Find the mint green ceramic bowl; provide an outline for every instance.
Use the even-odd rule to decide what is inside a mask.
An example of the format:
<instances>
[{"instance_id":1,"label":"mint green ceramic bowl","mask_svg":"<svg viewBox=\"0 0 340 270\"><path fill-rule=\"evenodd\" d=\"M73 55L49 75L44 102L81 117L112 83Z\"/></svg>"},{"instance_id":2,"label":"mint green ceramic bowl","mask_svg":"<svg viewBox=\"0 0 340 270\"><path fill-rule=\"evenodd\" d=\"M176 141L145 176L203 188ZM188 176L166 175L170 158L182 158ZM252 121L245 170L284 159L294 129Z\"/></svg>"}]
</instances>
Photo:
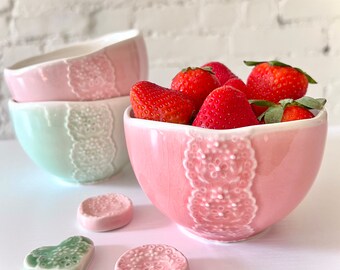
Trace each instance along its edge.
<instances>
[{"instance_id":1,"label":"mint green ceramic bowl","mask_svg":"<svg viewBox=\"0 0 340 270\"><path fill-rule=\"evenodd\" d=\"M83 101L67 102L59 101L18 103L12 100L9 101L9 109L16 136L21 145L30 158L38 165L59 178L69 182L84 184L93 183L107 179L119 171L128 161L128 156L126 148L123 124L123 113L129 104L129 96L95 101Z\"/></svg>"}]
</instances>

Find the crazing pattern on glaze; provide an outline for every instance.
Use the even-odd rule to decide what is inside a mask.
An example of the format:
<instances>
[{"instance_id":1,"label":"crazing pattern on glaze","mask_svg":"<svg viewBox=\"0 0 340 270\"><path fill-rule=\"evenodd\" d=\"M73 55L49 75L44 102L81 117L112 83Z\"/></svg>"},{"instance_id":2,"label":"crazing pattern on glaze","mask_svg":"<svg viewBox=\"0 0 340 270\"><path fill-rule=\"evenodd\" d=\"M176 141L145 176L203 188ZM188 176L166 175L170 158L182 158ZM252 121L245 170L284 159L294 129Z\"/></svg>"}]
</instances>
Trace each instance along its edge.
<instances>
[{"instance_id":1,"label":"crazing pattern on glaze","mask_svg":"<svg viewBox=\"0 0 340 270\"><path fill-rule=\"evenodd\" d=\"M73 93L81 100L96 100L120 96L120 94L116 86L115 70L110 60L103 51L95 54L78 59L66 61L67 67L67 75L68 83Z\"/></svg>"},{"instance_id":2,"label":"crazing pattern on glaze","mask_svg":"<svg viewBox=\"0 0 340 270\"><path fill-rule=\"evenodd\" d=\"M77 181L82 183L95 181L99 179L103 179L113 174L114 170L115 170L113 162L116 154L116 146L112 139L112 135L114 122L113 116L108 106L99 103L96 107L93 103L91 106L80 104L72 104L72 106L68 105L66 120L66 122L68 133L72 140L72 145L69 157L74 168L73 177Z\"/></svg>"},{"instance_id":3,"label":"crazing pattern on glaze","mask_svg":"<svg viewBox=\"0 0 340 270\"><path fill-rule=\"evenodd\" d=\"M166 270L170 269L187 270L187 262L185 257L179 251L172 247L164 245L143 245L143 246L130 250L121 257L117 263L115 270L125 270L129 269L142 270L146 269L155 270Z\"/></svg>"},{"instance_id":4,"label":"crazing pattern on glaze","mask_svg":"<svg viewBox=\"0 0 340 270\"><path fill-rule=\"evenodd\" d=\"M190 133L185 152L183 164L186 172L186 177L189 181L193 189L189 198L187 207L195 225L191 229L200 235L216 240L237 239L244 239L253 234L254 230L250 225L256 215L257 209L256 201L252 194L251 189L255 174L256 162L253 149L249 139L242 137L235 137L219 139L212 136L204 137L194 133Z\"/></svg>"},{"instance_id":5,"label":"crazing pattern on glaze","mask_svg":"<svg viewBox=\"0 0 340 270\"><path fill-rule=\"evenodd\" d=\"M85 237L81 236L74 236L67 239L61 243L57 246L43 247L33 250L25 259L25 265L31 269L79 269L78 266L84 258L92 251L93 247L93 242L89 239Z\"/></svg>"}]
</instances>

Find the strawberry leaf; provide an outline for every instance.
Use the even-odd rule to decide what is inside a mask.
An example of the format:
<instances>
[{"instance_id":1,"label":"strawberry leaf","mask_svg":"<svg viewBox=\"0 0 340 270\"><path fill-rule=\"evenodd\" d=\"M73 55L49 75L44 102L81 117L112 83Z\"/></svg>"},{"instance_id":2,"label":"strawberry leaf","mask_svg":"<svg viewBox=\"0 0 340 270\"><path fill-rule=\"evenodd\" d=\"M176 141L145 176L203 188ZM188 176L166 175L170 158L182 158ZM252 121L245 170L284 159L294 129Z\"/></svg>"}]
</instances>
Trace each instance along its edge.
<instances>
[{"instance_id":1,"label":"strawberry leaf","mask_svg":"<svg viewBox=\"0 0 340 270\"><path fill-rule=\"evenodd\" d=\"M263 107L268 107L275 106L276 104L276 103L265 100L248 100L249 103L252 104Z\"/></svg>"},{"instance_id":2,"label":"strawberry leaf","mask_svg":"<svg viewBox=\"0 0 340 270\"><path fill-rule=\"evenodd\" d=\"M255 66L263 63L267 63L271 65L272 66L288 67L292 67L291 66L282 62L276 60L272 60L270 61L242 61L248 66Z\"/></svg>"},{"instance_id":3,"label":"strawberry leaf","mask_svg":"<svg viewBox=\"0 0 340 270\"><path fill-rule=\"evenodd\" d=\"M294 67L295 69L306 76L309 83L312 84L317 84L317 81L316 81L308 74L304 71L299 68Z\"/></svg>"},{"instance_id":4,"label":"strawberry leaf","mask_svg":"<svg viewBox=\"0 0 340 270\"><path fill-rule=\"evenodd\" d=\"M280 100L279 102L283 108L283 109L287 106L293 103L295 101L292 99L282 99L284 100Z\"/></svg>"},{"instance_id":5,"label":"strawberry leaf","mask_svg":"<svg viewBox=\"0 0 340 270\"><path fill-rule=\"evenodd\" d=\"M293 67L289 65L282 62L275 60L271 60L273 61L268 61L268 63L272 66L287 67Z\"/></svg>"},{"instance_id":6,"label":"strawberry leaf","mask_svg":"<svg viewBox=\"0 0 340 270\"><path fill-rule=\"evenodd\" d=\"M266 61L243 61L245 65L250 66L254 66L264 63L268 62Z\"/></svg>"},{"instance_id":7,"label":"strawberry leaf","mask_svg":"<svg viewBox=\"0 0 340 270\"><path fill-rule=\"evenodd\" d=\"M215 74L213 71L212 67L208 66L204 66L206 67L200 67L200 69L210 72L211 74Z\"/></svg>"},{"instance_id":8,"label":"strawberry leaf","mask_svg":"<svg viewBox=\"0 0 340 270\"><path fill-rule=\"evenodd\" d=\"M324 106L326 102L326 99L321 98L317 99L312 98L312 97L305 96L301 98L294 101L299 105L301 105L307 108L312 109L316 109L321 110Z\"/></svg>"},{"instance_id":9,"label":"strawberry leaf","mask_svg":"<svg viewBox=\"0 0 340 270\"><path fill-rule=\"evenodd\" d=\"M184 73L188 71L197 69L199 67L189 67L191 66L184 68L180 71Z\"/></svg>"},{"instance_id":10,"label":"strawberry leaf","mask_svg":"<svg viewBox=\"0 0 340 270\"><path fill-rule=\"evenodd\" d=\"M284 110L282 106L279 105L279 106L270 107L264 114L264 121L266 124L269 123L276 123L281 122L281 121L283 114Z\"/></svg>"},{"instance_id":11,"label":"strawberry leaf","mask_svg":"<svg viewBox=\"0 0 340 270\"><path fill-rule=\"evenodd\" d=\"M324 98L316 98L316 101L317 99L320 103L320 105L321 103L323 107L326 103L328 101Z\"/></svg>"},{"instance_id":12,"label":"strawberry leaf","mask_svg":"<svg viewBox=\"0 0 340 270\"><path fill-rule=\"evenodd\" d=\"M258 121L261 122L265 115L268 109L266 110L261 114L257 117Z\"/></svg>"},{"instance_id":13,"label":"strawberry leaf","mask_svg":"<svg viewBox=\"0 0 340 270\"><path fill-rule=\"evenodd\" d=\"M215 74L210 66L205 66L207 67L187 67L182 69L182 70L180 71L184 73L189 71L192 70L200 69L208 72L212 74Z\"/></svg>"}]
</instances>

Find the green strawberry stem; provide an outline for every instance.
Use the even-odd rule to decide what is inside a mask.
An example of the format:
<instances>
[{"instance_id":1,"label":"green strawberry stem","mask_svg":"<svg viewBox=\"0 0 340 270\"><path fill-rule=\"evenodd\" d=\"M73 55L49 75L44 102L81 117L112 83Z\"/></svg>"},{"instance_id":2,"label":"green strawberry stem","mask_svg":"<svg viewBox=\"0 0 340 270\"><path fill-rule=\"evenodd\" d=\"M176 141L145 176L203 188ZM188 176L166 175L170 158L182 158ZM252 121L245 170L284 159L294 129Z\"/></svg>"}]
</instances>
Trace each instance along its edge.
<instances>
[{"instance_id":1,"label":"green strawberry stem","mask_svg":"<svg viewBox=\"0 0 340 270\"><path fill-rule=\"evenodd\" d=\"M248 66L255 66L263 63L267 63L272 66L287 67L291 67L295 69L306 76L307 79L310 84L317 84L317 83L311 76L301 69L296 67L293 67L289 65L279 61L275 60L270 60L272 61L242 61Z\"/></svg>"}]
</instances>

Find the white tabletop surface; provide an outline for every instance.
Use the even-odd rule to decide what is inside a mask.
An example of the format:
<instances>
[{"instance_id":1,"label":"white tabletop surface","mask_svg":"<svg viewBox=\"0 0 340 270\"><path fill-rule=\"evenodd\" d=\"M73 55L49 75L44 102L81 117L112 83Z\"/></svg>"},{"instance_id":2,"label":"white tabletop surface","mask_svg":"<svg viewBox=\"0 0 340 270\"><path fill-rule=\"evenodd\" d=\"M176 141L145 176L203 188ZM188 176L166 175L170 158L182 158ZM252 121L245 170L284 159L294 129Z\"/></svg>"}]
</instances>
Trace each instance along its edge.
<instances>
[{"instance_id":1,"label":"white tabletop surface","mask_svg":"<svg viewBox=\"0 0 340 270\"><path fill-rule=\"evenodd\" d=\"M88 270L112 270L118 257L127 250L144 244L159 243L171 245L181 251L188 259L190 270L243 270L247 269L304 270L340 270L340 165L339 161L340 141L340 128L330 128L324 159L317 179L310 192L300 205L288 216L258 237L244 242L222 245L208 244L189 237L154 207L142 192L129 165L120 173L107 182L96 185L86 186L70 185L64 184L35 165L23 151L16 140L0 141L0 269L7 270L21 269L24 256L35 248L57 244L73 235L83 235L93 240L95 245L95 255ZM110 192L123 193L132 199L134 204L134 217L131 223L125 227L111 232L97 233L84 230L77 224L76 215L78 205L86 198Z\"/></svg>"}]
</instances>

